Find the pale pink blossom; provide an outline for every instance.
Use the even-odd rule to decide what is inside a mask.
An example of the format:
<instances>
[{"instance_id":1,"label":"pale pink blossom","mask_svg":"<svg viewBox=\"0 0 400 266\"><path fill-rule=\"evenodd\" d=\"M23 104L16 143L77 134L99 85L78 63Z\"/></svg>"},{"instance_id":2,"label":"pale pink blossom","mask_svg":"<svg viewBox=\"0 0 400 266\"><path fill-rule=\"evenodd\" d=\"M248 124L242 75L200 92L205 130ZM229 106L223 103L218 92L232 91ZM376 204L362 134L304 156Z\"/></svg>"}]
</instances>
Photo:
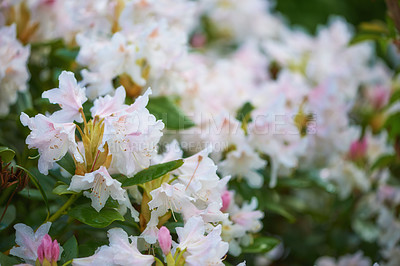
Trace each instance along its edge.
<instances>
[{"instance_id":1,"label":"pale pink blossom","mask_svg":"<svg viewBox=\"0 0 400 266\"><path fill-rule=\"evenodd\" d=\"M82 258L74 259L72 263L75 266L85 266L106 265L135 265L142 266L151 265L154 261L154 257L151 255L144 255L139 252L137 245L137 238L132 236L128 236L124 230L120 228L114 228L109 230L107 234L110 242L108 246L103 246L96 250L95 254L91 256L86 258Z\"/></svg>"},{"instance_id":2,"label":"pale pink blossom","mask_svg":"<svg viewBox=\"0 0 400 266\"><path fill-rule=\"evenodd\" d=\"M48 234L51 224L52 223L48 222L39 227L35 232L29 227L24 224L20 223L15 225L14 227L16 230L16 243L19 247L14 247L10 250L10 254L21 258L28 264L34 265L37 259L45 258L51 261L58 261L63 250L59 245L57 241L51 242L51 238Z\"/></svg>"},{"instance_id":3,"label":"pale pink blossom","mask_svg":"<svg viewBox=\"0 0 400 266\"><path fill-rule=\"evenodd\" d=\"M110 196L121 204L129 208L131 212L132 217L138 220L138 213L132 206L126 191L121 187L121 183L115 179L112 178L105 167L101 166L99 169L93 172L87 173L83 176L79 175L75 175L72 177L70 185L68 189L77 192L81 191L90 189L90 192L86 191L84 193L84 195L92 200L92 207L99 212L106 204L107 200Z\"/></svg>"},{"instance_id":4,"label":"pale pink blossom","mask_svg":"<svg viewBox=\"0 0 400 266\"><path fill-rule=\"evenodd\" d=\"M29 127L31 131L26 140L29 148L34 148L38 149L40 156L38 166L40 172L47 175L49 169L53 168L53 163L63 158L64 155L69 151L72 153L77 161L83 162L83 157L78 153L77 144L75 140L75 133L76 125L72 123L58 123L53 121L52 117L47 117L41 114L39 114L34 117L30 118L25 113L21 113L20 119L22 124Z\"/></svg>"},{"instance_id":5,"label":"pale pink blossom","mask_svg":"<svg viewBox=\"0 0 400 266\"><path fill-rule=\"evenodd\" d=\"M83 119L81 113L83 109L82 105L87 99L85 95L85 88L83 88L78 85L73 73L67 71L63 71L59 77L59 88L54 88L54 89L43 92L42 97L44 98L48 98L51 103L57 104L62 108L51 115L53 119L58 122L62 122L66 123L76 121L79 123L83 122Z\"/></svg>"}]
</instances>

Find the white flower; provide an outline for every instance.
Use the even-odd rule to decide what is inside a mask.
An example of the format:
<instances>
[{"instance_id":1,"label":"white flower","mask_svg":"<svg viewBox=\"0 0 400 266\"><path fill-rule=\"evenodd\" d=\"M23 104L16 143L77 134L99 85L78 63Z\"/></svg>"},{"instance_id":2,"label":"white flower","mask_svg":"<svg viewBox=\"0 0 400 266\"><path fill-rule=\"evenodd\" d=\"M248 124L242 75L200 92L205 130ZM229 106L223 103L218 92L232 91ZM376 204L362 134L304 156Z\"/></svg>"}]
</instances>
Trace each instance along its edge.
<instances>
[{"instance_id":1,"label":"white flower","mask_svg":"<svg viewBox=\"0 0 400 266\"><path fill-rule=\"evenodd\" d=\"M222 241L221 236L221 225L219 225L214 228L205 237L205 228L204 223L201 217L193 217L188 220L183 228L179 227L175 229L178 236L179 242L178 248L182 251L184 251L185 262L189 265L223 265L222 260L221 260L227 252L229 247L228 243Z\"/></svg>"},{"instance_id":2,"label":"white flower","mask_svg":"<svg viewBox=\"0 0 400 266\"><path fill-rule=\"evenodd\" d=\"M167 183L163 183L160 187L150 192L152 199L148 204L149 208L151 211L151 216L149 222L147 223L145 231L143 231L142 235L148 243L155 243L157 236L158 229L157 227L159 220L158 218L164 215L170 209L174 214L174 212L183 214L185 220L191 217L185 214L189 213L192 214L198 211L192 202L194 199L187 195L185 191L185 186L179 183L171 185Z\"/></svg>"},{"instance_id":3,"label":"white flower","mask_svg":"<svg viewBox=\"0 0 400 266\"><path fill-rule=\"evenodd\" d=\"M266 166L266 162L260 158L258 154L252 149L247 145L240 145L236 150L232 151L227 154L225 159L218 164L219 168L218 169L223 175L227 175L231 174L237 176L245 178L249 185L254 188L260 188L263 184L263 176L256 171Z\"/></svg>"},{"instance_id":4,"label":"white flower","mask_svg":"<svg viewBox=\"0 0 400 266\"><path fill-rule=\"evenodd\" d=\"M20 223L13 226L16 230L16 243L19 247L14 247L10 250L10 254L21 258L27 263L34 265L38 257L38 249L43 239L48 233L51 226L51 222L46 222L48 223L42 224L35 232L29 227L24 224ZM63 250L60 246L60 256Z\"/></svg>"},{"instance_id":5,"label":"white flower","mask_svg":"<svg viewBox=\"0 0 400 266\"><path fill-rule=\"evenodd\" d=\"M41 114L39 114L32 118L29 118L25 113L21 113L20 119L22 124L32 130L26 140L29 148L37 148L39 152L40 156L38 164L39 171L43 174L48 175L48 170L52 168L54 162L58 161L66 154L68 150L72 153L77 161L83 162L83 157L79 154L75 140L75 131L76 125L72 123L55 123L52 119L52 117L47 117Z\"/></svg>"},{"instance_id":6,"label":"white flower","mask_svg":"<svg viewBox=\"0 0 400 266\"><path fill-rule=\"evenodd\" d=\"M145 107L148 102L148 95L151 94L151 89L148 89L146 93L140 97L131 105L122 110L115 116L110 116L105 119L105 128L103 142L107 142L112 158L111 168L116 171L130 177L141 170L150 166L151 158L157 154L156 146L161 138L164 125L162 121L156 119ZM93 111L100 111L100 107L99 108ZM113 97L119 97L119 94Z\"/></svg>"},{"instance_id":7,"label":"white flower","mask_svg":"<svg viewBox=\"0 0 400 266\"><path fill-rule=\"evenodd\" d=\"M113 228L108 231L108 235L110 243L109 246L103 246L98 249L95 254L89 257L85 258L74 259L72 264L75 266L105 265L116 266L125 266L133 265L144 266L151 265L154 261L154 257L150 255L144 255L140 253L137 247L137 238L130 236L129 238L127 234L122 228Z\"/></svg>"},{"instance_id":8,"label":"white flower","mask_svg":"<svg viewBox=\"0 0 400 266\"><path fill-rule=\"evenodd\" d=\"M240 209L237 205L233 204L232 203L228 210L231 220L242 227L245 231L249 231L254 233L259 231L262 227L262 224L260 220L265 216L261 211L256 210L258 204L257 200L254 196L249 204L245 203Z\"/></svg>"},{"instance_id":9,"label":"white flower","mask_svg":"<svg viewBox=\"0 0 400 266\"><path fill-rule=\"evenodd\" d=\"M140 38L135 38L136 42L133 43L128 40L127 36L119 32L118 32L113 35L111 39L106 39L98 40L95 38L87 38L81 35L76 39L82 48L77 58L77 62L83 65L88 65L89 71L86 70L82 72L83 78L82 84L89 84L89 97L92 98L111 92L113 90L112 83L112 79L122 74L127 74L138 86L144 86L146 81L142 76L142 71L140 61L143 58L141 49L139 46Z\"/></svg>"},{"instance_id":10,"label":"white flower","mask_svg":"<svg viewBox=\"0 0 400 266\"><path fill-rule=\"evenodd\" d=\"M30 46L23 47L16 37L16 25L14 24L7 27L0 27L0 104L0 115L6 115L9 111L9 106L17 101L17 91L25 91L27 87L26 84L29 78L29 74L27 66L27 62L30 52Z\"/></svg>"},{"instance_id":11,"label":"white flower","mask_svg":"<svg viewBox=\"0 0 400 266\"><path fill-rule=\"evenodd\" d=\"M55 112L52 116L53 119L58 122L73 122L74 120L80 123L84 121L80 112L83 108L82 109L82 105L87 99L85 95L85 88L83 88L78 85L73 73L71 72L63 71L59 77L59 88L56 88L43 92L42 97L44 98L48 98L50 102L56 104L60 104L61 110Z\"/></svg>"},{"instance_id":12,"label":"white flower","mask_svg":"<svg viewBox=\"0 0 400 266\"><path fill-rule=\"evenodd\" d=\"M368 257L364 257L362 252L360 251L359 251L354 254L348 254L343 256L339 258L337 262L334 258L328 257L322 257L318 259L315 263L316 266L347 266L351 265L360 266L369 266L371 265L371 261Z\"/></svg>"},{"instance_id":13,"label":"white flower","mask_svg":"<svg viewBox=\"0 0 400 266\"><path fill-rule=\"evenodd\" d=\"M99 212L104 206L110 196L121 204L127 206L130 210L133 217L138 221L138 213L132 206L129 199L126 191L121 187L121 183L111 177L105 167L101 166L99 169L93 172L87 173L83 176L78 175L74 175L71 180L70 187L67 189L77 192L84 190L91 189L91 192L85 192L84 195L88 197L92 200L92 204L93 208Z\"/></svg>"},{"instance_id":14,"label":"white flower","mask_svg":"<svg viewBox=\"0 0 400 266\"><path fill-rule=\"evenodd\" d=\"M176 172L178 176L178 180L186 186L185 190L186 190L204 201L208 202L208 191L213 188L217 187L220 179L216 173L217 167L214 163L208 156L212 149L208 148L190 157L184 159L184 163Z\"/></svg>"},{"instance_id":15,"label":"white flower","mask_svg":"<svg viewBox=\"0 0 400 266\"><path fill-rule=\"evenodd\" d=\"M351 192L355 190L359 190L364 192L368 192L371 186L371 181L365 172L365 171L359 168L352 162L340 157L332 158L332 159L328 166L320 171L321 178L337 185L338 189L338 194L340 198L344 199L350 196Z\"/></svg>"},{"instance_id":16,"label":"white flower","mask_svg":"<svg viewBox=\"0 0 400 266\"><path fill-rule=\"evenodd\" d=\"M126 109L127 105L124 104L126 96L126 94L125 89L121 86L116 89L114 96L106 95L107 96L97 98L94 102L94 106L90 109L93 119L97 116L100 118L105 118L110 116L114 116L118 113L125 109Z\"/></svg>"}]
</instances>

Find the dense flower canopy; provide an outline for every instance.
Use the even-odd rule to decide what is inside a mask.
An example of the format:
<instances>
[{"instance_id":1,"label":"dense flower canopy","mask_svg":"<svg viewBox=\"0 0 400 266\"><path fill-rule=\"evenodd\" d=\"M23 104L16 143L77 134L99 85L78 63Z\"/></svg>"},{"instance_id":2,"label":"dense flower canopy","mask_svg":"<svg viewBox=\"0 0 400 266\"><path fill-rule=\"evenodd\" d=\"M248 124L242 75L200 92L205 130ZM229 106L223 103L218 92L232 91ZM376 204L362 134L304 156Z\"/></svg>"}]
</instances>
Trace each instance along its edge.
<instances>
[{"instance_id":1,"label":"dense flower canopy","mask_svg":"<svg viewBox=\"0 0 400 266\"><path fill-rule=\"evenodd\" d=\"M343 18L335 17L313 34L288 25L267 0L92 0L86 1L11 0L0 3L0 192L0 209L1 265L134 265L265 265L286 260L290 263L324 265L400 265L400 185L400 85L397 66L390 63L385 53L394 50L398 34L391 20L387 24L375 22L363 26L378 35L376 43L354 33L354 29Z\"/></svg>"}]
</instances>

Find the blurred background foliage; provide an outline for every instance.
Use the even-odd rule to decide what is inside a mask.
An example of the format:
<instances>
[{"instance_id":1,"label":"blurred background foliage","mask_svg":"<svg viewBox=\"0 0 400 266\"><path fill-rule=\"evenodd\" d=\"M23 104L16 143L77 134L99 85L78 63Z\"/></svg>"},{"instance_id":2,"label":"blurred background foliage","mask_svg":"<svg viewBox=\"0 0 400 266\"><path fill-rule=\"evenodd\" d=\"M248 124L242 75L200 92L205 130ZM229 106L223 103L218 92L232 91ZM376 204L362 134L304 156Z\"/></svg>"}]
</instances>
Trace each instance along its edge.
<instances>
[{"instance_id":1,"label":"blurred background foliage","mask_svg":"<svg viewBox=\"0 0 400 266\"><path fill-rule=\"evenodd\" d=\"M276 0L275 9L288 19L289 23L294 26L301 26L311 33L313 33L317 30L318 26L326 24L331 16L342 16L350 23L357 26L363 22L378 20L384 21L386 16L386 6L384 0L308 0L304 1L284 0Z\"/></svg>"}]
</instances>

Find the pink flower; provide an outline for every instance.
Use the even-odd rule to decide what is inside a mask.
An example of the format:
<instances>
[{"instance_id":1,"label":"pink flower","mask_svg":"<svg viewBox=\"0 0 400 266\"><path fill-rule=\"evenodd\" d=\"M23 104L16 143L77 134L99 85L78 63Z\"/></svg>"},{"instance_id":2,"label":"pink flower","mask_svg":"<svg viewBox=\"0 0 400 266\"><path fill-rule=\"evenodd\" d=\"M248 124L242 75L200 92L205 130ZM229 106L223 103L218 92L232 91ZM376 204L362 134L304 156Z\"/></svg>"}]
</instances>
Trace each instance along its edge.
<instances>
[{"instance_id":1,"label":"pink flower","mask_svg":"<svg viewBox=\"0 0 400 266\"><path fill-rule=\"evenodd\" d=\"M83 88L78 85L73 73L67 71L63 71L59 77L59 88L56 88L43 92L42 97L44 98L48 98L51 103L58 104L60 105L61 109L52 115L53 119L58 122L69 123L73 122L74 120L79 123L84 121L81 115L82 104L87 100L85 93L86 88Z\"/></svg>"},{"instance_id":2,"label":"pink flower","mask_svg":"<svg viewBox=\"0 0 400 266\"><path fill-rule=\"evenodd\" d=\"M43 238L37 250L38 258L38 259L43 266L43 261L47 260L48 262L52 263L57 261L59 257L60 251L59 245L56 239L52 242L51 238L47 233Z\"/></svg>"},{"instance_id":3,"label":"pink flower","mask_svg":"<svg viewBox=\"0 0 400 266\"><path fill-rule=\"evenodd\" d=\"M171 238L170 231L164 226L162 226L159 230L158 235L158 239L160 246L162 250L165 255L169 254L171 250L172 240L172 236Z\"/></svg>"},{"instance_id":4,"label":"pink flower","mask_svg":"<svg viewBox=\"0 0 400 266\"><path fill-rule=\"evenodd\" d=\"M354 141L350 146L349 154L348 154L350 159L355 161L356 160L362 159L366 155L367 151L367 140L366 138L362 138L364 139Z\"/></svg>"},{"instance_id":5,"label":"pink flower","mask_svg":"<svg viewBox=\"0 0 400 266\"><path fill-rule=\"evenodd\" d=\"M227 189L226 192L225 190L221 196L222 200L222 205L221 210L222 212L226 212L228 209L230 205L232 198L231 191L230 193Z\"/></svg>"},{"instance_id":6,"label":"pink flower","mask_svg":"<svg viewBox=\"0 0 400 266\"><path fill-rule=\"evenodd\" d=\"M367 96L374 109L380 109L386 105L390 99L391 93L390 89L386 87L379 85L381 86L377 86L371 90L367 92Z\"/></svg>"}]
</instances>

